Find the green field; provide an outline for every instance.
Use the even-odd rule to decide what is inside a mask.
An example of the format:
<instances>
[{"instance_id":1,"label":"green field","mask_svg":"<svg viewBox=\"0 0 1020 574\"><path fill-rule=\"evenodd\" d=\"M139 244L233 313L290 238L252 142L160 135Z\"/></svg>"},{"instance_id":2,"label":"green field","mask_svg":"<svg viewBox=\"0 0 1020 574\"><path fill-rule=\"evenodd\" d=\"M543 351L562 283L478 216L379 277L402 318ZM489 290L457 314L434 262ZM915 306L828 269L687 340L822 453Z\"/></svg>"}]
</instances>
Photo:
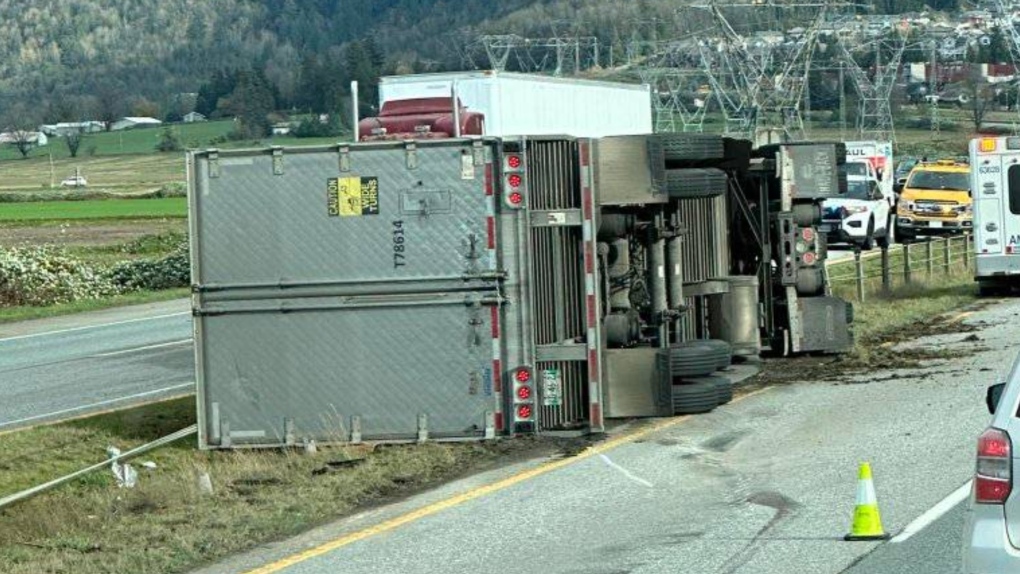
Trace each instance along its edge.
<instances>
[{"instance_id":1,"label":"green field","mask_svg":"<svg viewBox=\"0 0 1020 574\"><path fill-rule=\"evenodd\" d=\"M342 138L337 137L323 138L299 138L288 136L267 137L260 142L244 141L223 141L235 126L231 119L203 122L170 124L159 126L89 134L84 136L78 154L78 161L100 156L147 154L156 153L156 146L161 140L165 127L169 127L184 148L201 149L212 147L225 148L248 147L254 145L304 145L334 143ZM48 145L32 150L29 154L29 158L71 159L64 138L50 137ZM0 146L0 160L21 160L22 156L13 145ZM161 154L177 156L181 154Z\"/></svg>"},{"instance_id":2,"label":"green field","mask_svg":"<svg viewBox=\"0 0 1020 574\"><path fill-rule=\"evenodd\" d=\"M39 202L25 203L0 203L0 221L31 221L93 219L139 219L162 218L183 218L187 216L187 198L162 198L160 199L72 201Z\"/></svg>"}]
</instances>

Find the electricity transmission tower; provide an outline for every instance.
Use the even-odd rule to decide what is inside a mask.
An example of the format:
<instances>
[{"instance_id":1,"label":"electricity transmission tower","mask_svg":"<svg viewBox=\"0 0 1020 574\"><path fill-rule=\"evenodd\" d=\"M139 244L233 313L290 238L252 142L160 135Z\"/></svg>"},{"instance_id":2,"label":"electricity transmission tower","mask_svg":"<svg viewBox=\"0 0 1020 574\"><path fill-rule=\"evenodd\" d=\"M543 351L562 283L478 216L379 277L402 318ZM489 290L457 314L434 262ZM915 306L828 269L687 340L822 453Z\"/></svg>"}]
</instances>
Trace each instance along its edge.
<instances>
[{"instance_id":1,"label":"electricity transmission tower","mask_svg":"<svg viewBox=\"0 0 1020 574\"><path fill-rule=\"evenodd\" d=\"M486 55L491 69L504 72L512 61L517 70L530 73L550 73L556 76L569 75L577 75L582 71L599 65L599 43L597 37L589 36L566 36L542 38L527 38L512 33L502 35L482 35L478 40Z\"/></svg>"},{"instance_id":2,"label":"electricity transmission tower","mask_svg":"<svg viewBox=\"0 0 1020 574\"><path fill-rule=\"evenodd\" d=\"M1020 34L1014 24L1009 7L1005 0L985 0L981 3L992 15L993 20L1001 33L1005 36L1007 46L1010 54L1015 76L1020 74ZM1014 92L1013 99L1013 106L1020 120L1020 94ZM1014 121L1013 132L1018 133L1018 124Z\"/></svg>"},{"instance_id":3,"label":"electricity transmission tower","mask_svg":"<svg viewBox=\"0 0 1020 574\"><path fill-rule=\"evenodd\" d=\"M714 25L697 44L702 68L707 77L714 96L725 117L727 133L759 142L775 139L793 140L804 139L804 126L801 108L815 50L821 29L834 8L845 4L834 0L781 2L777 0L753 0L749 3L709 1L691 5L691 9L706 11L711 15ZM746 22L756 18L760 21L763 14L772 30L754 35L739 33L733 21ZM794 15L806 21L795 37L786 37L784 28L789 26Z\"/></svg>"},{"instance_id":4,"label":"electricity transmission tower","mask_svg":"<svg viewBox=\"0 0 1020 574\"><path fill-rule=\"evenodd\" d=\"M709 101L710 93L706 90L707 80L699 65L696 48L691 40L678 40L667 42L634 40L628 47L629 61L642 82L651 86L653 97L653 108L656 132L702 132Z\"/></svg>"},{"instance_id":5,"label":"electricity transmission tower","mask_svg":"<svg viewBox=\"0 0 1020 574\"><path fill-rule=\"evenodd\" d=\"M895 141L895 135L891 105L891 97L906 46L905 38L899 33L885 37L854 45L852 37L846 36L840 38L839 45L842 52L846 68L850 75L860 98L857 120L857 131L863 139L876 139L882 141ZM864 57L874 58L869 66L862 66L860 62L865 61Z\"/></svg>"}]
</instances>

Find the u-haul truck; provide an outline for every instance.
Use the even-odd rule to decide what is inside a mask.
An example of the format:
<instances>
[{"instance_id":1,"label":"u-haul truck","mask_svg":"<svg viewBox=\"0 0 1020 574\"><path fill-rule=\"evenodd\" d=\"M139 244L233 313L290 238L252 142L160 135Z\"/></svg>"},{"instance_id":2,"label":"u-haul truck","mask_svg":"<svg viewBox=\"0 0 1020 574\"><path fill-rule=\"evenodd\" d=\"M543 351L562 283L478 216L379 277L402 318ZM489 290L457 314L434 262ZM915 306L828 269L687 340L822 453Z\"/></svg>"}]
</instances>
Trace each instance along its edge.
<instances>
[{"instance_id":1,"label":"u-haul truck","mask_svg":"<svg viewBox=\"0 0 1020 574\"><path fill-rule=\"evenodd\" d=\"M868 162L873 169L880 188L889 203L890 208L895 208L896 198L894 187L895 182L892 143L881 141L853 141L846 143L846 156L848 161L855 160L859 161L864 160Z\"/></svg>"},{"instance_id":2,"label":"u-haul truck","mask_svg":"<svg viewBox=\"0 0 1020 574\"><path fill-rule=\"evenodd\" d=\"M970 144L971 186L973 201L973 217L975 260L975 276L982 294L995 294L1020 285L1020 137L975 138Z\"/></svg>"}]
</instances>

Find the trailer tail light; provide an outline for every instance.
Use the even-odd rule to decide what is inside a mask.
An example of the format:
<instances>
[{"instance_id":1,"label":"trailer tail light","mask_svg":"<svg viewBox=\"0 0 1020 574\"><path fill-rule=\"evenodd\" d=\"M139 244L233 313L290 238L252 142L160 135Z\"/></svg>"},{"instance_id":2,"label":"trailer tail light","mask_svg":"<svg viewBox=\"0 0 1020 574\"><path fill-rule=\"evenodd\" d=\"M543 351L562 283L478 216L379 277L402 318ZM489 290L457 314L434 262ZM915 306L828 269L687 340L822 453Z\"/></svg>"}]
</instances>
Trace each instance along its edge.
<instances>
[{"instance_id":1,"label":"trailer tail light","mask_svg":"<svg viewBox=\"0 0 1020 574\"><path fill-rule=\"evenodd\" d=\"M979 145L979 151L985 153L994 152L997 147L997 140L992 138L981 138Z\"/></svg>"},{"instance_id":2,"label":"trailer tail light","mask_svg":"<svg viewBox=\"0 0 1020 574\"><path fill-rule=\"evenodd\" d=\"M985 504L1003 504L1011 493L1012 469L1011 442L1007 433L999 429L989 428L979 437L976 468L974 483L974 497L976 503Z\"/></svg>"},{"instance_id":3,"label":"trailer tail light","mask_svg":"<svg viewBox=\"0 0 1020 574\"><path fill-rule=\"evenodd\" d=\"M815 240L816 234L813 228L809 227L806 227L801 229L801 236L805 242L811 242Z\"/></svg>"},{"instance_id":4,"label":"trailer tail light","mask_svg":"<svg viewBox=\"0 0 1020 574\"><path fill-rule=\"evenodd\" d=\"M535 390L533 384L533 373L530 367L519 367L512 373L513 389L513 409L515 425L519 433L534 429L535 404Z\"/></svg>"},{"instance_id":5,"label":"trailer tail light","mask_svg":"<svg viewBox=\"0 0 1020 574\"><path fill-rule=\"evenodd\" d=\"M522 146L517 142L507 142L504 149L506 153L503 157L503 166L504 201L507 206L516 209L525 207L527 192L526 175L526 164Z\"/></svg>"}]
</instances>

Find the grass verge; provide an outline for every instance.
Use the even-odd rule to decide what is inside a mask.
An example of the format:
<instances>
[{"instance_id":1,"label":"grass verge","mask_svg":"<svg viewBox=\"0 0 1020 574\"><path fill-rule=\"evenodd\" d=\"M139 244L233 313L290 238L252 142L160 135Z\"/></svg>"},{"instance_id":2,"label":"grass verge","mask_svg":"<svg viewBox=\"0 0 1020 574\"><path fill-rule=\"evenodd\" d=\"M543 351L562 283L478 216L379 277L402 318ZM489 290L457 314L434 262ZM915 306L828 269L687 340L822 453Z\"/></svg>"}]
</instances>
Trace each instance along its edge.
<instances>
[{"instance_id":1,"label":"grass verge","mask_svg":"<svg viewBox=\"0 0 1020 574\"><path fill-rule=\"evenodd\" d=\"M142 572L153 574L181 572L274 539L295 534L368 505L376 504L487 466L514 449L535 449L541 442L524 440L493 443L432 444L382 447L355 446L319 449L316 455L276 450L221 452L198 452L189 440L150 452L135 463L150 460L158 467L151 471L139 467L139 487L120 490L108 469L0 511L0 560L5 574ZM194 422L194 399L188 398L0 436L0 487L5 495L105 459L105 448L112 445L125 450L188 426ZM214 488L213 495L202 495L195 478L199 472L209 472Z\"/></svg>"},{"instance_id":2,"label":"grass verge","mask_svg":"<svg viewBox=\"0 0 1020 574\"><path fill-rule=\"evenodd\" d=\"M19 307L0 307L0 324L94 311L110 308L165 301L186 297L190 295L190 289L186 288L155 291L142 291L101 299L86 300L69 303L38 307L25 306Z\"/></svg>"},{"instance_id":3,"label":"grass verge","mask_svg":"<svg viewBox=\"0 0 1020 574\"><path fill-rule=\"evenodd\" d=\"M140 200L96 200L17 203L0 203L0 221L41 221L91 219L97 220L104 219L180 218L187 217L187 200L183 198L160 198Z\"/></svg>"}]
</instances>

